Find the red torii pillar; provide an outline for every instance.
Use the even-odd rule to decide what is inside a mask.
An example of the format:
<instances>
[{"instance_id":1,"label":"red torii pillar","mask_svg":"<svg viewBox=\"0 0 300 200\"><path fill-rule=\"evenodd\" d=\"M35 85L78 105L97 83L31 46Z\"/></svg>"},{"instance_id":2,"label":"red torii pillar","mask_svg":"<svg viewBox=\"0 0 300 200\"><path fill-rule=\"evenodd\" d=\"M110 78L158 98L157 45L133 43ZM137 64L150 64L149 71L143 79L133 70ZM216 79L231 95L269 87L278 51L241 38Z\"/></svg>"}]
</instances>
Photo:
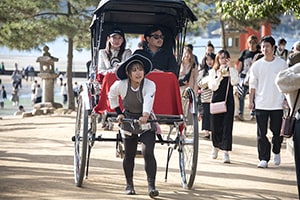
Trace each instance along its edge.
<instances>
[{"instance_id":1,"label":"red torii pillar","mask_svg":"<svg viewBox=\"0 0 300 200\"><path fill-rule=\"evenodd\" d=\"M248 49L248 47L247 40L250 35L254 35L257 36L258 40L260 40L260 32L255 30L251 28L246 28L246 32L241 34L240 37L240 51L242 51L246 49Z\"/></svg>"},{"instance_id":2,"label":"red torii pillar","mask_svg":"<svg viewBox=\"0 0 300 200\"><path fill-rule=\"evenodd\" d=\"M262 37L266 35L271 35L272 33L272 25L269 23L262 23L261 26L261 31L257 31L251 28L246 28L245 33L240 34L240 52L248 48L247 40L250 35L254 35L257 36L259 42L261 38ZM235 64L236 67L238 62L238 60Z\"/></svg>"},{"instance_id":3,"label":"red torii pillar","mask_svg":"<svg viewBox=\"0 0 300 200\"><path fill-rule=\"evenodd\" d=\"M272 34L272 24L270 23L262 23L261 26L261 31L257 31L251 28L246 28L246 33L241 34L240 37L240 51L241 51L248 48L247 40L250 35L256 35L259 41L261 38L261 37Z\"/></svg>"},{"instance_id":4,"label":"red torii pillar","mask_svg":"<svg viewBox=\"0 0 300 200\"><path fill-rule=\"evenodd\" d=\"M262 23L261 28L261 36L271 35L272 33L272 24L270 23Z\"/></svg>"}]
</instances>

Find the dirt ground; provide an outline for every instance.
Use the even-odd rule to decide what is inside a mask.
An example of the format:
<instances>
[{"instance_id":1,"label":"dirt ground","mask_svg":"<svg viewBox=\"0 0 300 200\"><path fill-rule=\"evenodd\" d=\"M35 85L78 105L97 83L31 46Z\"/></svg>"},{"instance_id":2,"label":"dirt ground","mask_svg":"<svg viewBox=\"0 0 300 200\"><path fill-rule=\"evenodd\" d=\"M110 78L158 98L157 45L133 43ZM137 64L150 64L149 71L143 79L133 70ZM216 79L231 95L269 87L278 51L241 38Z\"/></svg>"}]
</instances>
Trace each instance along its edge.
<instances>
[{"instance_id":1,"label":"dirt ground","mask_svg":"<svg viewBox=\"0 0 300 200\"><path fill-rule=\"evenodd\" d=\"M147 185L142 158L136 158L134 179L137 195L130 196L124 195L125 181L122 168L122 159L115 157L115 142L97 142L92 150L89 178L83 182L83 188L76 187L73 178L73 143L71 139L74 132L75 113L62 115L40 116L25 118L6 116L0 122L0 199L7 200L13 200L29 199L34 200L117 199L149 199L147 192ZM210 159L211 141L199 138L199 154L197 174L194 186L191 190L181 188L178 160L178 153L174 151L170 162L168 179L165 183L165 167L168 147L157 143L155 151L158 165L157 184L160 194L159 199L173 199L177 200L188 199L211 199L215 200L234 199L256 199L281 200L297 199L297 193L294 162L292 156L285 150L285 141L282 148L282 163L279 167L275 166L270 161L268 169L257 169L256 127L253 122L241 122L235 121L234 126L233 150L230 154L232 164L223 164L222 159L222 153L217 160ZM102 134L106 137L115 137L115 131L107 132L98 130L97 135Z\"/></svg>"}]
</instances>

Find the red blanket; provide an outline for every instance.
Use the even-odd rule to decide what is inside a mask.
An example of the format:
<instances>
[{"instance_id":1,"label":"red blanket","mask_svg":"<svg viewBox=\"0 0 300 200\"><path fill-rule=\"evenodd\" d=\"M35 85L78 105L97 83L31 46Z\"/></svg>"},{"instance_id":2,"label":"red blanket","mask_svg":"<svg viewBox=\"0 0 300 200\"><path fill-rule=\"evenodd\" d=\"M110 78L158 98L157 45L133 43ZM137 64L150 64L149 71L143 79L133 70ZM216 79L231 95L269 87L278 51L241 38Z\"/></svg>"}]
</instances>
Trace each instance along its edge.
<instances>
[{"instance_id":1,"label":"red blanket","mask_svg":"<svg viewBox=\"0 0 300 200\"><path fill-rule=\"evenodd\" d=\"M155 114L178 115L183 114L182 108L181 97L177 77L173 73L169 72L158 72L154 71L150 73L145 77L155 82L156 86L156 91L154 105L153 110ZM99 101L97 105L94 109L96 113L102 113L106 111L109 112L114 112L114 110L110 108L109 104L108 95L107 97L110 87L117 79L115 74L107 74L104 78L102 83L102 87ZM120 104L121 106L121 99Z\"/></svg>"}]
</instances>

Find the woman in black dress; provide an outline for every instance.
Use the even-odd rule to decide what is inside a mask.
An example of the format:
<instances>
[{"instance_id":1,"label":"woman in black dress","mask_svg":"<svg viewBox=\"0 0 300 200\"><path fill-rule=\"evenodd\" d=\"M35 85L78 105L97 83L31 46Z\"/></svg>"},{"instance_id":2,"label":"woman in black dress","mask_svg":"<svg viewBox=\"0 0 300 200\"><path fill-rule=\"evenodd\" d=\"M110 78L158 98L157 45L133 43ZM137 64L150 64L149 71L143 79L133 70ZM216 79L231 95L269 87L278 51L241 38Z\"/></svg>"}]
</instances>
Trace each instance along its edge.
<instances>
[{"instance_id":1,"label":"woman in black dress","mask_svg":"<svg viewBox=\"0 0 300 200\"><path fill-rule=\"evenodd\" d=\"M213 146L211 156L215 160L218 156L218 151L223 149L223 159L224 163L230 163L229 155L228 151L232 151L232 136L234 113L234 107L233 86L238 84L239 79L237 70L233 67L229 66L230 60L230 55L228 51L224 50L221 50L217 53L213 67L209 72L209 78L208 87L213 91L211 103L224 101L226 97L226 102L227 112L218 114L212 114L211 121L212 136L212 140Z\"/></svg>"}]
</instances>

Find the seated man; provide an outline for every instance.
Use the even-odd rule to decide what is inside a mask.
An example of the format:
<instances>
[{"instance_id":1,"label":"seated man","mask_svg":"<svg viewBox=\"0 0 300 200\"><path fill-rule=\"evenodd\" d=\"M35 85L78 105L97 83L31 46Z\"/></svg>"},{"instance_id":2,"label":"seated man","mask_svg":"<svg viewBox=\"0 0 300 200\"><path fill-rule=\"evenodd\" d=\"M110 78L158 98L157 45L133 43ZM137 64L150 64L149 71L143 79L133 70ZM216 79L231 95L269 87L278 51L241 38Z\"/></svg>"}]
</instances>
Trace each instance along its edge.
<instances>
[{"instance_id":1,"label":"seated man","mask_svg":"<svg viewBox=\"0 0 300 200\"><path fill-rule=\"evenodd\" d=\"M162 48L164 41L164 36L161 28L156 26L152 26L154 27L151 27L145 31L144 37L146 44L144 48L142 49L136 50L135 54L136 53L141 54L147 57L152 61L153 65L153 69L154 69L166 72L172 72L178 77L179 68L174 55L173 56L173 51Z\"/></svg>"}]
</instances>

